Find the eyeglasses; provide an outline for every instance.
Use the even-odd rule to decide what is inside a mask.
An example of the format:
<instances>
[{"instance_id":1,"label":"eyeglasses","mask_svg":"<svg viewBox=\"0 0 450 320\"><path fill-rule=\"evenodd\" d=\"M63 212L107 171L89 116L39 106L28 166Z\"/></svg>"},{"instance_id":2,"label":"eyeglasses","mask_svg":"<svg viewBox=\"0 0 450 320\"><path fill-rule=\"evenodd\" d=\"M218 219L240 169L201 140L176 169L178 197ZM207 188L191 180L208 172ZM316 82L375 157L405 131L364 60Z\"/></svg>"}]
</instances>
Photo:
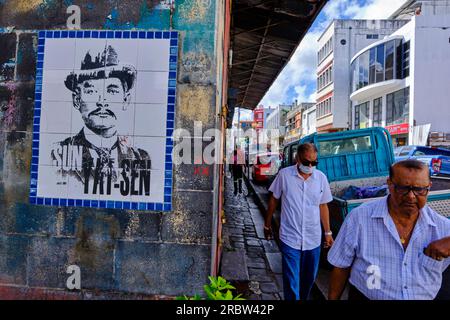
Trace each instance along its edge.
<instances>
[{"instance_id":1,"label":"eyeglasses","mask_svg":"<svg viewBox=\"0 0 450 320\"><path fill-rule=\"evenodd\" d=\"M301 163L305 166L310 166L310 165L314 167L318 165L319 162L316 159L316 161L300 160Z\"/></svg>"},{"instance_id":2,"label":"eyeglasses","mask_svg":"<svg viewBox=\"0 0 450 320\"><path fill-rule=\"evenodd\" d=\"M400 193L403 196L407 195L411 190L415 196L426 196L431 188L429 186L425 187L403 186L399 185L398 185L394 183L393 184L393 185L396 191Z\"/></svg>"}]
</instances>

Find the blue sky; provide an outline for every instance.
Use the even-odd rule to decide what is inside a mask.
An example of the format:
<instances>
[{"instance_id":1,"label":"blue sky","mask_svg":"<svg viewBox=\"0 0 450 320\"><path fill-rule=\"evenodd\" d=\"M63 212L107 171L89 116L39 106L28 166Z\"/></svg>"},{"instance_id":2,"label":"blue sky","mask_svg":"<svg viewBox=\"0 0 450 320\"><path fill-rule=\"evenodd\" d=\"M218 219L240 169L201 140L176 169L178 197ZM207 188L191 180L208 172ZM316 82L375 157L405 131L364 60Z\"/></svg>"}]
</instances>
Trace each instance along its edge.
<instances>
[{"instance_id":1,"label":"blue sky","mask_svg":"<svg viewBox=\"0 0 450 320\"><path fill-rule=\"evenodd\" d=\"M329 24L334 19L386 19L407 0L329 0L307 33L289 62L264 97L260 104L266 106L275 106L282 103L291 103L296 99L300 102L315 102L316 78L317 53L318 49L317 40Z\"/></svg>"}]
</instances>

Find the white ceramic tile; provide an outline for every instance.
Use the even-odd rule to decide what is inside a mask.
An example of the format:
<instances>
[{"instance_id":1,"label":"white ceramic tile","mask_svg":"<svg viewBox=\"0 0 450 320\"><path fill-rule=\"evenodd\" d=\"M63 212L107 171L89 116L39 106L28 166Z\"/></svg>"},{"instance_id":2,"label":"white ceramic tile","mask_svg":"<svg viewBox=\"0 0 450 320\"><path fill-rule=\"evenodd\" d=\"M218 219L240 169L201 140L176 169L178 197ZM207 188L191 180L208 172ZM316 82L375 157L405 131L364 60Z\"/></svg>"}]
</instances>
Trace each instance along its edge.
<instances>
[{"instance_id":1,"label":"white ceramic tile","mask_svg":"<svg viewBox=\"0 0 450 320\"><path fill-rule=\"evenodd\" d=\"M73 152L72 148L67 146L63 147L60 143L67 139L71 135L67 134L42 133L40 134L39 151L39 165L51 165L67 169L71 162Z\"/></svg>"},{"instance_id":2,"label":"white ceramic tile","mask_svg":"<svg viewBox=\"0 0 450 320\"><path fill-rule=\"evenodd\" d=\"M138 51L138 40L134 39L107 39L107 46L111 46L116 52L118 56L119 63L125 65L130 65L137 69Z\"/></svg>"},{"instance_id":3,"label":"white ceramic tile","mask_svg":"<svg viewBox=\"0 0 450 320\"><path fill-rule=\"evenodd\" d=\"M54 39L48 38L45 40L44 61L44 68L48 70L70 70L74 69L75 63L76 39Z\"/></svg>"},{"instance_id":4,"label":"white ceramic tile","mask_svg":"<svg viewBox=\"0 0 450 320\"><path fill-rule=\"evenodd\" d=\"M120 159L133 159L134 157L133 149L134 145L134 140L133 136L127 136L124 135L120 136L115 136L110 139L102 139L102 147L106 150L110 150L110 156L112 160L112 166L115 168L121 168L123 164L120 161Z\"/></svg>"},{"instance_id":5,"label":"white ceramic tile","mask_svg":"<svg viewBox=\"0 0 450 320\"><path fill-rule=\"evenodd\" d=\"M151 160L152 170L164 170L165 165L166 141L166 137L134 137L134 147L142 150L146 152L149 156Z\"/></svg>"},{"instance_id":6,"label":"white ceramic tile","mask_svg":"<svg viewBox=\"0 0 450 320\"><path fill-rule=\"evenodd\" d=\"M144 192L145 188L144 184L141 188L140 184L141 180L139 179L135 179L138 183L135 187L138 192L142 187L143 195L131 195L131 202L143 202L164 203L164 171L160 170L151 170L150 177L150 193L147 197ZM142 183L146 182L142 179Z\"/></svg>"},{"instance_id":7,"label":"white ceramic tile","mask_svg":"<svg viewBox=\"0 0 450 320\"><path fill-rule=\"evenodd\" d=\"M137 68L140 71L169 71L170 39L158 39L146 40L142 39L138 41L139 45Z\"/></svg>"},{"instance_id":8,"label":"white ceramic tile","mask_svg":"<svg viewBox=\"0 0 450 320\"><path fill-rule=\"evenodd\" d=\"M99 195L93 193L93 182L94 182L92 177L89 178L88 181L87 193L85 193L85 181L86 181L84 176L83 171L76 171L78 172L73 171L71 175L69 175L68 182L68 190L67 194L69 199L97 200L99 199Z\"/></svg>"},{"instance_id":9,"label":"white ceramic tile","mask_svg":"<svg viewBox=\"0 0 450 320\"><path fill-rule=\"evenodd\" d=\"M74 135L78 134L85 125L84 120L83 122L82 116L79 110L72 107L71 112L72 112L71 123L71 134Z\"/></svg>"},{"instance_id":10,"label":"white ceramic tile","mask_svg":"<svg viewBox=\"0 0 450 320\"><path fill-rule=\"evenodd\" d=\"M137 136L166 136L167 105L158 104L136 104L135 109L134 134Z\"/></svg>"},{"instance_id":11,"label":"white ceramic tile","mask_svg":"<svg viewBox=\"0 0 450 320\"><path fill-rule=\"evenodd\" d=\"M84 112L88 122L95 123L96 126L101 127L109 127L116 128L119 135L134 135L134 128L135 106L134 104L125 104L112 103L114 104L102 105L102 107L94 105L90 105L88 109ZM85 126L85 121L83 118L83 114L78 109L72 108L71 130L73 135L77 133ZM108 114L112 114L109 117Z\"/></svg>"},{"instance_id":12,"label":"white ceramic tile","mask_svg":"<svg viewBox=\"0 0 450 320\"><path fill-rule=\"evenodd\" d=\"M70 102L60 101L43 101L41 107L40 133L56 133L71 134L71 123L72 111L73 107Z\"/></svg>"},{"instance_id":13,"label":"white ceramic tile","mask_svg":"<svg viewBox=\"0 0 450 320\"><path fill-rule=\"evenodd\" d=\"M68 179L67 175L63 175L59 173L57 168L53 166L40 165L38 168L38 180L37 195L38 197L59 198L66 198L68 190Z\"/></svg>"},{"instance_id":14,"label":"white ceramic tile","mask_svg":"<svg viewBox=\"0 0 450 320\"><path fill-rule=\"evenodd\" d=\"M43 75L42 98L43 101L61 101L72 102L72 91L67 88L65 84L66 77L74 70L59 70L45 69Z\"/></svg>"},{"instance_id":15,"label":"white ceramic tile","mask_svg":"<svg viewBox=\"0 0 450 320\"><path fill-rule=\"evenodd\" d=\"M75 60L74 69L81 69L82 63L85 59L88 52L91 57L91 61L95 61L96 57L102 58L101 56L106 47L107 43L107 39L88 39L81 38L76 40Z\"/></svg>"},{"instance_id":16,"label":"white ceramic tile","mask_svg":"<svg viewBox=\"0 0 450 320\"><path fill-rule=\"evenodd\" d=\"M125 106L122 104L116 107L115 109L111 109L115 114L117 118L117 122L116 126L118 135L123 136L131 136L135 135L134 130L135 125L134 120L135 118L136 108L135 104L129 104Z\"/></svg>"},{"instance_id":17,"label":"white ceramic tile","mask_svg":"<svg viewBox=\"0 0 450 320\"><path fill-rule=\"evenodd\" d=\"M93 79L79 83L77 81L74 85L76 90L78 89L77 93L80 100L85 103L95 103L105 102L105 98L104 94L105 90L105 85L106 79ZM108 84L114 84L117 89L121 85L120 81L116 79L108 80ZM78 78L82 74L87 73L82 70L75 70L73 71Z\"/></svg>"},{"instance_id":18,"label":"white ceramic tile","mask_svg":"<svg viewBox=\"0 0 450 320\"><path fill-rule=\"evenodd\" d=\"M168 85L168 72L155 72L139 71L137 76L136 97L136 103L144 103L163 104L167 103Z\"/></svg>"}]
</instances>

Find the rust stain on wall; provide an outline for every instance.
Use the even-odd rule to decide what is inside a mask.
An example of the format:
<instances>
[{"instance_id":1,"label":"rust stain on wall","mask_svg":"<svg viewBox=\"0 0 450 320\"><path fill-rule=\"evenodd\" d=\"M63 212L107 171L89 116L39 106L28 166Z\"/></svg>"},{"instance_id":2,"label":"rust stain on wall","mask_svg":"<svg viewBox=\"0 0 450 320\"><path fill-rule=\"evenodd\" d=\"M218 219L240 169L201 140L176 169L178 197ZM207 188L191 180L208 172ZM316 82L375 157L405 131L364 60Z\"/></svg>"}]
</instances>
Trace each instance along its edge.
<instances>
[{"instance_id":1,"label":"rust stain on wall","mask_svg":"<svg viewBox=\"0 0 450 320\"><path fill-rule=\"evenodd\" d=\"M5 126L8 128L13 124L14 118L17 110L16 109L16 84L14 83L8 83L7 82L6 87L10 93L9 98L6 104L7 105L2 106L3 117L2 120Z\"/></svg>"},{"instance_id":2,"label":"rust stain on wall","mask_svg":"<svg viewBox=\"0 0 450 320\"><path fill-rule=\"evenodd\" d=\"M4 4L4 10L19 13L25 13L35 9L43 3L43 1L41 0L30 0L26 1L9 1Z\"/></svg>"},{"instance_id":3,"label":"rust stain on wall","mask_svg":"<svg viewBox=\"0 0 450 320\"><path fill-rule=\"evenodd\" d=\"M212 87L189 86L187 87L180 87L179 91L180 95L178 103L179 112L184 119L194 122L192 121L200 121L204 123L209 123L212 117L211 110L211 98L215 92Z\"/></svg>"},{"instance_id":4,"label":"rust stain on wall","mask_svg":"<svg viewBox=\"0 0 450 320\"><path fill-rule=\"evenodd\" d=\"M120 233L120 228L118 222L114 217L103 215L95 215L81 214L77 221L77 227L76 236L78 240L75 247L74 258L83 265L94 270L99 265L103 264L107 258L107 253L114 249L115 245L115 239L117 239Z\"/></svg>"},{"instance_id":5,"label":"rust stain on wall","mask_svg":"<svg viewBox=\"0 0 450 320\"><path fill-rule=\"evenodd\" d=\"M16 203L27 203L28 193L27 187L29 183L29 177L27 173L30 167L31 157L26 156L31 153L31 139L26 133L20 132L8 134L5 148L5 152L3 156L3 175L4 197L4 202L8 205L12 206Z\"/></svg>"},{"instance_id":6,"label":"rust stain on wall","mask_svg":"<svg viewBox=\"0 0 450 320\"><path fill-rule=\"evenodd\" d=\"M187 0L183 2L185 3L179 5L179 13L181 18L184 19L190 23L192 23L204 20L208 12L211 5L211 0Z\"/></svg>"},{"instance_id":7,"label":"rust stain on wall","mask_svg":"<svg viewBox=\"0 0 450 320\"><path fill-rule=\"evenodd\" d=\"M212 65L210 57L201 49L197 52L189 52L184 55L182 59L182 72L181 81L185 83L195 84L208 84L212 81L210 81Z\"/></svg>"}]
</instances>

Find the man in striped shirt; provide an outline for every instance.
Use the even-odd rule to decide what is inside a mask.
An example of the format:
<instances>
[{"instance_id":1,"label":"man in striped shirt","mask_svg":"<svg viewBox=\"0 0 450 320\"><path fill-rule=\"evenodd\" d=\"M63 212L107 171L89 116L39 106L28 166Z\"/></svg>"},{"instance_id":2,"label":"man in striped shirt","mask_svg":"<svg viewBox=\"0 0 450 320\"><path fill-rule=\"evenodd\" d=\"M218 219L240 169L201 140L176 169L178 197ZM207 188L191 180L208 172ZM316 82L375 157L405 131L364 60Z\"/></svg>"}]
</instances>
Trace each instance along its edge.
<instances>
[{"instance_id":1,"label":"man in striped shirt","mask_svg":"<svg viewBox=\"0 0 450 320\"><path fill-rule=\"evenodd\" d=\"M428 193L431 187L428 166L416 160L404 160L391 166L388 182L390 195L364 204L353 210L344 221L335 242L328 255L328 260L334 267L330 278L329 299L339 299L349 279L349 299L414 300L434 299L441 286L443 273L450 263L450 220L438 214L426 205Z\"/></svg>"}]
</instances>

